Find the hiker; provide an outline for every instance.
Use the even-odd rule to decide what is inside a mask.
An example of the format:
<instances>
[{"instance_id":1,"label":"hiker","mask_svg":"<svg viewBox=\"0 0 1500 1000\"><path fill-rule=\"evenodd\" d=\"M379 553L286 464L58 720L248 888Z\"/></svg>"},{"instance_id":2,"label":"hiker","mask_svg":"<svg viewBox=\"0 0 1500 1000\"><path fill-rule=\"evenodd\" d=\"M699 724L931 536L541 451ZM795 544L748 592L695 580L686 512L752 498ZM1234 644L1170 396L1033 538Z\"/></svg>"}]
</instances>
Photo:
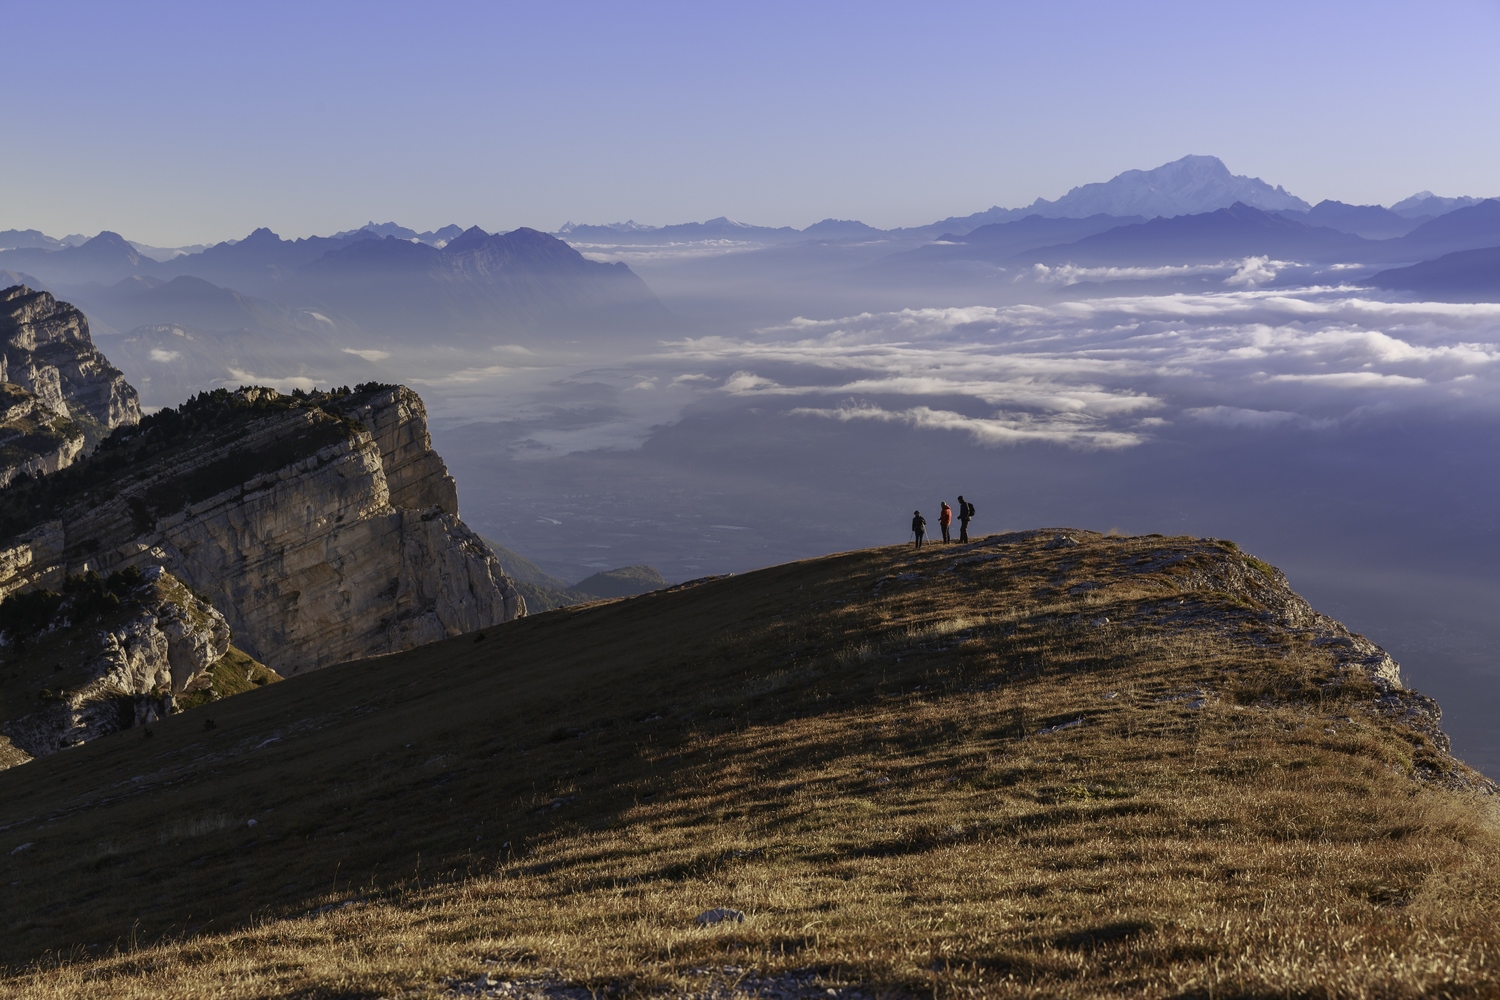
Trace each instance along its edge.
<instances>
[{"instance_id":1,"label":"hiker","mask_svg":"<svg viewBox=\"0 0 1500 1000\"><path fill-rule=\"evenodd\" d=\"M958 516L960 527L959 543L968 543L968 525L975 513L974 505L966 501L963 496L958 495Z\"/></svg>"},{"instance_id":2,"label":"hiker","mask_svg":"<svg viewBox=\"0 0 1500 1000\"><path fill-rule=\"evenodd\" d=\"M950 543L950 527L953 517L953 512L951 507L946 502L942 502L939 517L939 524L941 528L943 541L944 545Z\"/></svg>"},{"instance_id":3,"label":"hiker","mask_svg":"<svg viewBox=\"0 0 1500 1000\"><path fill-rule=\"evenodd\" d=\"M911 525L915 538L915 548L920 548L923 544L925 536L925 530L926 522L919 511L914 511Z\"/></svg>"}]
</instances>

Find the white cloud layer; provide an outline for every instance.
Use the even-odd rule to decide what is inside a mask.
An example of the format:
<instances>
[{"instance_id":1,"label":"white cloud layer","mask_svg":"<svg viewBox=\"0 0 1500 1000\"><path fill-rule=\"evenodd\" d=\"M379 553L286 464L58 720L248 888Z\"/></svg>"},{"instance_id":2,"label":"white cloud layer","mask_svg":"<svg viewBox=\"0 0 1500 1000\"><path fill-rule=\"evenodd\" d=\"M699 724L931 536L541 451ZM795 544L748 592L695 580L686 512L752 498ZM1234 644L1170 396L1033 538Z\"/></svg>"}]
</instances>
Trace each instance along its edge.
<instances>
[{"instance_id":1,"label":"white cloud layer","mask_svg":"<svg viewBox=\"0 0 1500 1000\"><path fill-rule=\"evenodd\" d=\"M1139 443L1142 438L1134 433L1097 429L1084 420L1076 421L1081 426L1069 427L1067 419L1036 419L1024 414L1013 417L973 417L947 410L936 410L926 406L917 406L898 411L887 410L873 404L863 403L828 409L799 407L789 411L792 415L826 417L842 421L861 420L901 423L920 429L963 431L980 444L994 445L1036 441L1073 445L1088 445L1104 448L1123 447Z\"/></svg>"},{"instance_id":2,"label":"white cloud layer","mask_svg":"<svg viewBox=\"0 0 1500 1000\"><path fill-rule=\"evenodd\" d=\"M800 318L744 338L704 337L671 344L662 356L702 371L727 369L718 391L737 397L832 397L833 405L798 405L791 413L843 421L875 420L964 433L988 446L1036 439L1089 448L1129 446L1181 413L1195 422L1243 428L1325 428L1369 410L1405 406L1490 406L1485 388L1500 381L1500 305L1386 301L1351 288L1245 289L1229 292L1105 297L1044 304L913 309L824 320ZM1268 279L1282 263L1255 257L1239 265L1247 287Z\"/></svg>"},{"instance_id":3,"label":"white cloud layer","mask_svg":"<svg viewBox=\"0 0 1500 1000\"><path fill-rule=\"evenodd\" d=\"M1382 412L1428 408L1460 418L1500 407L1500 305L1389 301L1347 287L1256 288L1281 262L1252 259L1225 273L1245 275L1244 286L1220 292L1107 296L1014 305L911 309L827 319L799 318L740 337L706 336L662 344L657 351L583 369L573 361L539 359L526 368L479 364L418 382L439 391L430 405L443 420L469 415L510 421L520 449L540 457L597 448L633 449L695 406L784 415L790 419L899 426L932 433L957 433L985 447L1037 442L1089 449L1122 448L1197 427L1253 432L1286 429L1315 432Z\"/></svg>"}]
</instances>

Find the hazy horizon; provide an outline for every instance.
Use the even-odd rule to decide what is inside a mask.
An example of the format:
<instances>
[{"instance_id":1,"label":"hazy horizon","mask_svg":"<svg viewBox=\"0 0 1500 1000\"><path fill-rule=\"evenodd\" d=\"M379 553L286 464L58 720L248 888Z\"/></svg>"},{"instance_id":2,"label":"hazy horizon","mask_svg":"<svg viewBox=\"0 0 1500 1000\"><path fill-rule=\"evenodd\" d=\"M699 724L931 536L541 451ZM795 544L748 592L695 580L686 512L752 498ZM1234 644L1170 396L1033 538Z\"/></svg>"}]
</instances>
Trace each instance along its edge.
<instances>
[{"instance_id":1,"label":"hazy horizon","mask_svg":"<svg viewBox=\"0 0 1500 1000\"><path fill-rule=\"evenodd\" d=\"M318 231L283 231L260 223L237 233L181 243L156 243L134 238L131 233L105 228L85 228L76 232L51 231L32 225L0 223L0 230L37 231L58 240L90 239L111 232L141 245L169 249L180 247L203 247L241 240L259 230L268 229L284 240L333 236L370 227L398 226L420 233L430 233L453 225L464 231L475 224L453 219L411 226L406 219L387 218L378 219L371 216L364 221ZM823 215L797 222L738 218L719 213L691 218L655 219L623 218L569 218L554 225L504 225L486 230L498 234L526 227L549 233L561 233L570 226L618 227L637 226L645 230L694 225L724 219L737 224L759 228L804 230L821 222L845 221L869 224L865 214L842 217ZM1061 192L1039 194L1015 204L977 204L939 216L874 229L889 231L928 226L950 218L980 214L995 209L1025 213L1037 201L1055 202L1079 190L1130 173L1161 167L1161 163L1126 165L1106 175L1083 180ZM1489 199L1497 195L1482 193L1489 188L1460 192L1437 192L1425 187L1413 189L1376 206L1387 207L1420 195L1428 195L1440 199ZM1273 180L1236 172L1236 176L1286 188ZM1170 158L1168 164L1186 157L1219 158L1210 153L1198 152ZM626 256L618 246L606 248L614 259ZM1330 195L1328 200L1354 205L1364 204ZM1313 205L1323 199L1303 199ZM1298 193L1288 188L1287 193L1294 196ZM630 230L620 231L623 238Z\"/></svg>"},{"instance_id":2,"label":"hazy horizon","mask_svg":"<svg viewBox=\"0 0 1500 1000\"><path fill-rule=\"evenodd\" d=\"M1500 7L1475 0L1412 8L1394 3L1261 6L1254 17L1188 3L1027 5L960 4L920 12L898 4L759 5L753 10L665 2L631 9L591 5L431 4L418 14L401 4L257 5L247 10L169 2L128 9L100 4L6 5L13 34L50 43L16 47L0 78L36 127L42 149L0 162L0 228L34 228L57 235L112 230L153 246L178 246L232 238L263 224L290 237L343 230L374 217L426 229L462 220L493 230L634 219L660 224L727 216L774 227L853 217L884 229L1059 196L1074 186L1193 153L1207 153L1309 199L1384 205L1422 190L1483 196L1500 166L1500 143L1478 123L1500 111L1500 70L1489 57L1500 25ZM55 52L68 52L68 73L56 72Z\"/></svg>"}]
</instances>

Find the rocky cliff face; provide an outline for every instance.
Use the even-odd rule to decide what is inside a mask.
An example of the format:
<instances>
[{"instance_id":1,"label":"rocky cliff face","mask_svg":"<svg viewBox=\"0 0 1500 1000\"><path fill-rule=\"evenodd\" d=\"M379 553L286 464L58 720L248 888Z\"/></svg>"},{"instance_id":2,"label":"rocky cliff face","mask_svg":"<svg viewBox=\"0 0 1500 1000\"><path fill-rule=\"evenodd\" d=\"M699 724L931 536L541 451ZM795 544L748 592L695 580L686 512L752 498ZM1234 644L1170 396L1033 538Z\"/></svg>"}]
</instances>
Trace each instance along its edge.
<instances>
[{"instance_id":1,"label":"rocky cliff face","mask_svg":"<svg viewBox=\"0 0 1500 1000\"><path fill-rule=\"evenodd\" d=\"M136 391L93 346L85 316L69 304L58 302L51 294L16 285L0 292L0 487L7 484L18 475L50 473L67 466L96 445L116 427L137 423L141 415Z\"/></svg>"},{"instance_id":2,"label":"rocky cliff face","mask_svg":"<svg viewBox=\"0 0 1500 1000\"><path fill-rule=\"evenodd\" d=\"M379 449L381 464L392 507L417 509L436 506L448 513L458 516L457 487L442 460L433 449L426 423L425 409L417 394L403 387L389 387L374 392L347 397L333 404L341 414L363 423Z\"/></svg>"},{"instance_id":3,"label":"rocky cliff face","mask_svg":"<svg viewBox=\"0 0 1500 1000\"><path fill-rule=\"evenodd\" d=\"M0 611L0 667L6 674L0 689L0 730L11 746L35 758L136 725L148 724L173 712L178 699L210 687L210 670L230 652L231 632L223 616L158 566L143 572L128 571L103 579L95 575L66 579L61 592L35 590L10 600Z\"/></svg>"},{"instance_id":4,"label":"rocky cliff face","mask_svg":"<svg viewBox=\"0 0 1500 1000\"><path fill-rule=\"evenodd\" d=\"M95 455L59 473L0 492L0 561L0 595L55 583L70 573L163 566L220 609L244 650L280 673L296 673L337 662L395 651L509 620L525 612L524 603L484 542L458 519L454 483L430 445L421 400L405 387L371 386L352 391L289 397L264 388L203 394L176 410L166 410L109 439Z\"/></svg>"}]
</instances>

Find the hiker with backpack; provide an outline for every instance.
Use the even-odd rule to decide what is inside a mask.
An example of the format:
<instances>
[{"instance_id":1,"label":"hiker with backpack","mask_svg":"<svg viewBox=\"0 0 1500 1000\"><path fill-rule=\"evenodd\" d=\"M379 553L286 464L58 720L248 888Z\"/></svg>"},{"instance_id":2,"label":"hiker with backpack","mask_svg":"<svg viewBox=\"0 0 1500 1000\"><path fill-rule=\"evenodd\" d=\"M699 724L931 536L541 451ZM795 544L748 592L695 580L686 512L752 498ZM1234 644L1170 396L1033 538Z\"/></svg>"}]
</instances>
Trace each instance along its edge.
<instances>
[{"instance_id":1,"label":"hiker with backpack","mask_svg":"<svg viewBox=\"0 0 1500 1000\"><path fill-rule=\"evenodd\" d=\"M920 548L923 544L925 536L925 530L926 522L919 510L914 512L911 524L912 530L915 536L915 548Z\"/></svg>"},{"instance_id":2,"label":"hiker with backpack","mask_svg":"<svg viewBox=\"0 0 1500 1000\"><path fill-rule=\"evenodd\" d=\"M943 543L947 544L951 541L950 536L950 527L953 517L953 513L952 509L946 502L942 502L939 517L939 523L942 534Z\"/></svg>"},{"instance_id":3,"label":"hiker with backpack","mask_svg":"<svg viewBox=\"0 0 1500 1000\"><path fill-rule=\"evenodd\" d=\"M974 505L966 501L963 496L958 495L958 516L960 527L959 543L968 543L968 526L975 513Z\"/></svg>"}]
</instances>

